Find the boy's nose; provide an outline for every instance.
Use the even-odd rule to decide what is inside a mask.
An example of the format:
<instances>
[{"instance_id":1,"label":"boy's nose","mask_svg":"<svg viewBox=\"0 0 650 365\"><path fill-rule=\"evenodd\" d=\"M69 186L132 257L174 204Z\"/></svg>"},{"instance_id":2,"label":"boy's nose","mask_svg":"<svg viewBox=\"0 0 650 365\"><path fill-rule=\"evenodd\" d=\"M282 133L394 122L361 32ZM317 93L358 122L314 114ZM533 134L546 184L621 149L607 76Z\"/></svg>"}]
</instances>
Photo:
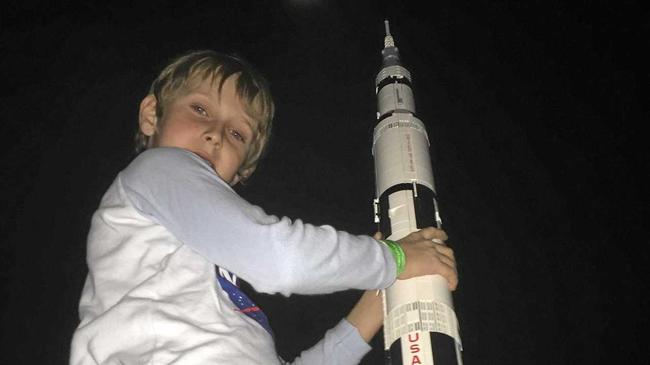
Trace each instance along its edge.
<instances>
[{"instance_id":1,"label":"boy's nose","mask_svg":"<svg viewBox=\"0 0 650 365\"><path fill-rule=\"evenodd\" d=\"M211 131L207 132L204 135L204 139L207 143L212 144L216 146L220 146L221 145L222 137L220 132L216 130Z\"/></svg>"}]
</instances>

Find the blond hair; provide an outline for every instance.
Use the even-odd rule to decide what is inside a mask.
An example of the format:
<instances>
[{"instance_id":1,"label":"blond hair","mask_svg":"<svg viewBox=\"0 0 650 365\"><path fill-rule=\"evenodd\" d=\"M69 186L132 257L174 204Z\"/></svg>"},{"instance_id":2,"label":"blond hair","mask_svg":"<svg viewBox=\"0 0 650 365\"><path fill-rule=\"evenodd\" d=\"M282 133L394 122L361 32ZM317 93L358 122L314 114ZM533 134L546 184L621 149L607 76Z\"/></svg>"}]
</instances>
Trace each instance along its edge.
<instances>
[{"instance_id":1,"label":"blond hair","mask_svg":"<svg viewBox=\"0 0 650 365\"><path fill-rule=\"evenodd\" d=\"M238 76L236 80L236 93L242 101L245 111L254 122L254 135L246 157L239 169L238 173L242 179L247 178L255 169L269 139L274 111L274 105L268 84L265 78L255 70L253 66L238 56L224 54L209 50L190 51L178 57L162 70L150 87L149 94L154 96L156 100L156 116L158 120L162 120L167 106L177 98L189 92L201 82L208 79L212 82L218 81L218 91L221 92L224 82L232 75ZM138 130L136 137L136 153L142 152L150 146L152 137L147 136Z\"/></svg>"}]
</instances>

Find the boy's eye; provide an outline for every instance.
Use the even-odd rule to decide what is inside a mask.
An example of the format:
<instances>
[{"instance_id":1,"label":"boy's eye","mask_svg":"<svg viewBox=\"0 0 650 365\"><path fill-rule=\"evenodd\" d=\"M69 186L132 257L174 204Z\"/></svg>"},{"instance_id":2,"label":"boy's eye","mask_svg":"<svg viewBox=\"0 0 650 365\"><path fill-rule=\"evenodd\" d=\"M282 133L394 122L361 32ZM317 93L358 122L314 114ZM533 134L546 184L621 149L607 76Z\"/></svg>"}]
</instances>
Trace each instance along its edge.
<instances>
[{"instance_id":1,"label":"boy's eye","mask_svg":"<svg viewBox=\"0 0 650 365\"><path fill-rule=\"evenodd\" d=\"M232 129L231 128L230 132L236 139L242 142L245 142L245 139L243 135L236 130Z\"/></svg>"},{"instance_id":2,"label":"boy's eye","mask_svg":"<svg viewBox=\"0 0 650 365\"><path fill-rule=\"evenodd\" d=\"M208 114L206 110L202 106L193 104L192 106L191 104L192 109L199 114L203 116L208 116Z\"/></svg>"}]
</instances>

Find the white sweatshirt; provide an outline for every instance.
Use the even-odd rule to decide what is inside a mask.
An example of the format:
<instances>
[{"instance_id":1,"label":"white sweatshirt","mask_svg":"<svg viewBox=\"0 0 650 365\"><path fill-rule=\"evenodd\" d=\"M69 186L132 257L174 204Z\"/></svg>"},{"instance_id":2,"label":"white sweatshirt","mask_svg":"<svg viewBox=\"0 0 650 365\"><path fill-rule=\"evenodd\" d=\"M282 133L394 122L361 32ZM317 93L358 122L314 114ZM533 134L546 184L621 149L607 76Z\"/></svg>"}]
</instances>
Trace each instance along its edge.
<instances>
[{"instance_id":1,"label":"white sweatshirt","mask_svg":"<svg viewBox=\"0 0 650 365\"><path fill-rule=\"evenodd\" d=\"M395 279L395 262L389 250L370 237L338 231L330 226L314 226L301 221L267 215L262 209L247 202L216 174L207 161L190 152L175 148L155 148L144 152L119 174L104 196L92 219L87 248L88 274L79 305L81 323L73 335L70 364L282 364L276 353L272 336L258 323L238 310L215 278L215 265L239 276L260 292L290 294L320 294L349 289L378 289L388 287ZM347 321L343 320L326 333L323 339L296 359L294 364L357 364L370 348Z\"/></svg>"}]
</instances>

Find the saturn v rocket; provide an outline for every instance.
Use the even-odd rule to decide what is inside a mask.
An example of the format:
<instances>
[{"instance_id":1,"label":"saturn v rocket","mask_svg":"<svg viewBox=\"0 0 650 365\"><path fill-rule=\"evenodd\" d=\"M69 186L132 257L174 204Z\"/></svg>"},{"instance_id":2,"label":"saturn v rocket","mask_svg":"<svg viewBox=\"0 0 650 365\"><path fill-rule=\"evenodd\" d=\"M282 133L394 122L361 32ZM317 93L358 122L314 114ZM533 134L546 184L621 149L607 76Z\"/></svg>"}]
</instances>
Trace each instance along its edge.
<instances>
[{"instance_id":1,"label":"saturn v rocket","mask_svg":"<svg viewBox=\"0 0 650 365\"><path fill-rule=\"evenodd\" d=\"M416 113L410 72L401 64L398 50L390 33L389 24L385 21L386 34L382 54L382 67L376 77L377 113L377 124L374 129L372 151L375 167L376 186L375 219L385 238L396 241L414 231L431 226L442 228L442 223L439 211L429 150L430 142L425 126ZM429 275L405 280L399 280L384 291L384 340L387 362L394 365L405 364L462 365L461 351L462 347L452 298L445 279L439 275Z\"/></svg>"}]
</instances>

